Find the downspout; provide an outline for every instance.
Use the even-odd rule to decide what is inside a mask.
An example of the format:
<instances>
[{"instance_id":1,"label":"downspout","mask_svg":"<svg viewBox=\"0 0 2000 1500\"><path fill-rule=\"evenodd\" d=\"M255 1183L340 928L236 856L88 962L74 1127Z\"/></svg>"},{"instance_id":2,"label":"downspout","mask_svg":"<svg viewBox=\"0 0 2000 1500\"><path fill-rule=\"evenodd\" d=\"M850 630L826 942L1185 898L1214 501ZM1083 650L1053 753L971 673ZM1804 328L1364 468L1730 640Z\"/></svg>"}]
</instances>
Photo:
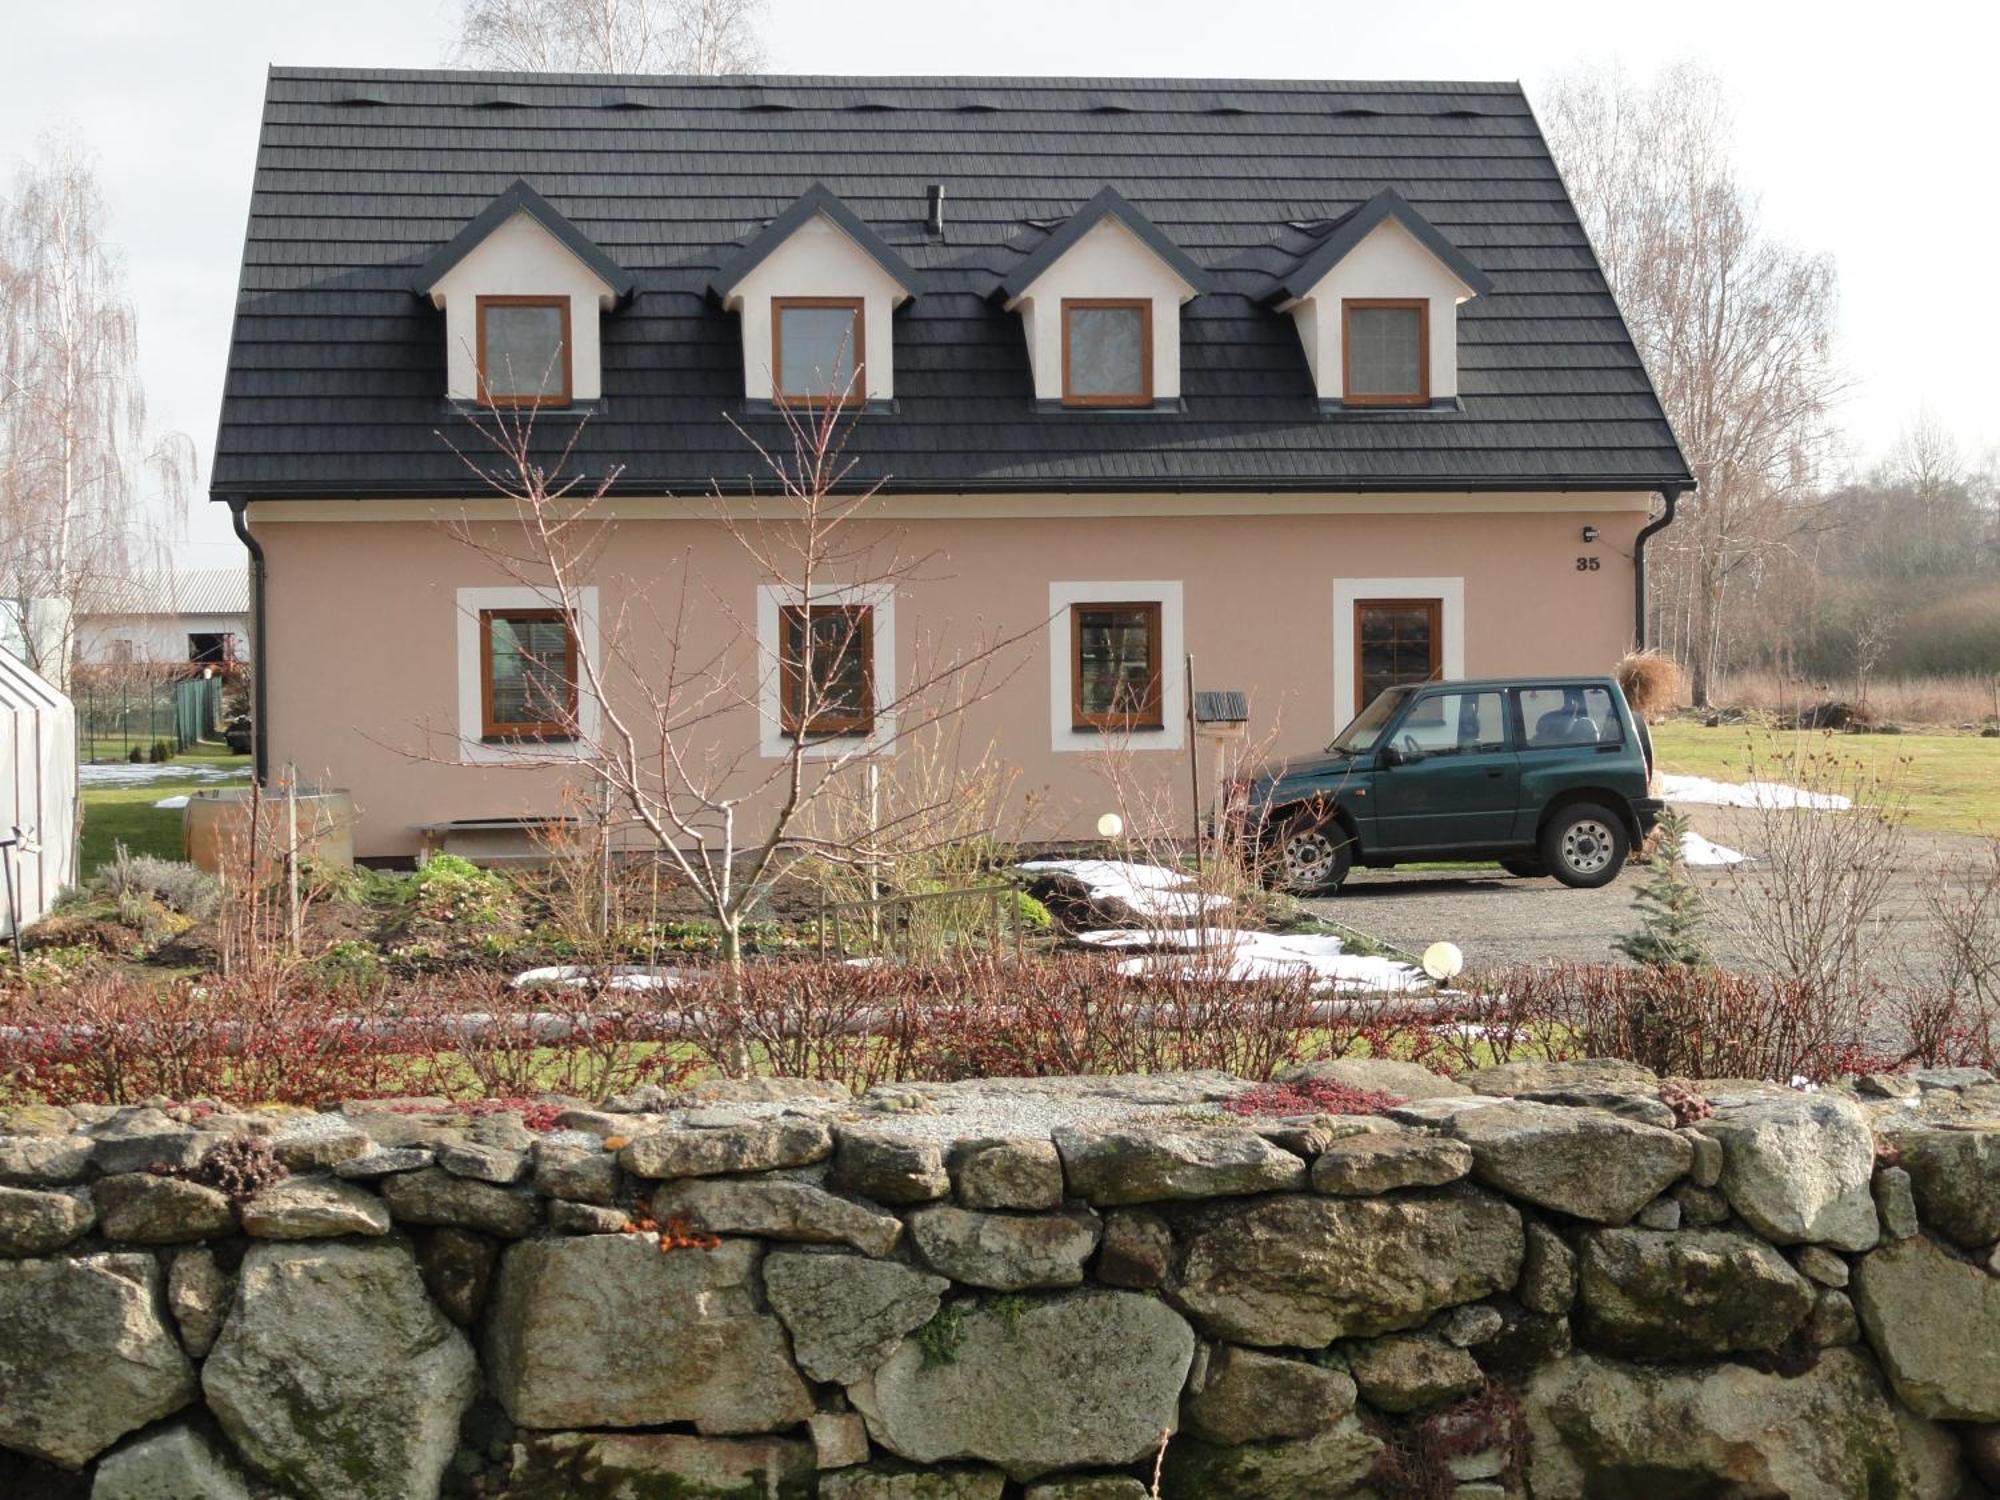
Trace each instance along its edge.
<instances>
[{"instance_id":1,"label":"downspout","mask_svg":"<svg viewBox=\"0 0 2000 1500\"><path fill-rule=\"evenodd\" d=\"M264 551L247 526L247 498L230 498L227 502L231 512L233 529L251 556L251 593L252 681L251 704L253 756L253 780L260 786L267 780L268 759L266 665L268 646L266 627L266 568Z\"/></svg>"},{"instance_id":2,"label":"downspout","mask_svg":"<svg viewBox=\"0 0 2000 1500\"><path fill-rule=\"evenodd\" d=\"M1672 524L1676 516L1677 502L1683 490L1678 486L1669 486L1660 490L1666 506L1663 514L1643 527L1636 536L1633 549L1635 626L1634 639L1636 648L1643 649L1647 646L1648 603L1647 598L1646 549L1649 539Z\"/></svg>"}]
</instances>

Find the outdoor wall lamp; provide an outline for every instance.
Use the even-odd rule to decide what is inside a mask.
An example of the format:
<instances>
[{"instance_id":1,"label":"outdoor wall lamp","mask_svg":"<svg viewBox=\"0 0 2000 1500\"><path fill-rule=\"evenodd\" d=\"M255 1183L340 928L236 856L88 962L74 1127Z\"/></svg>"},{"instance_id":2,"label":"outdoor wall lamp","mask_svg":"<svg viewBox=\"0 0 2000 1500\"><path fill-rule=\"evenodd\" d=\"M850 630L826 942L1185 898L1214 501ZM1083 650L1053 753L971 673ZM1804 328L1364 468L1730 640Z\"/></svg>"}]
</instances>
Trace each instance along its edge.
<instances>
[{"instance_id":1,"label":"outdoor wall lamp","mask_svg":"<svg viewBox=\"0 0 2000 1500\"><path fill-rule=\"evenodd\" d=\"M1593 543L1598 539L1599 533L1598 528L1593 525L1585 525L1582 529L1582 539L1586 544Z\"/></svg>"}]
</instances>

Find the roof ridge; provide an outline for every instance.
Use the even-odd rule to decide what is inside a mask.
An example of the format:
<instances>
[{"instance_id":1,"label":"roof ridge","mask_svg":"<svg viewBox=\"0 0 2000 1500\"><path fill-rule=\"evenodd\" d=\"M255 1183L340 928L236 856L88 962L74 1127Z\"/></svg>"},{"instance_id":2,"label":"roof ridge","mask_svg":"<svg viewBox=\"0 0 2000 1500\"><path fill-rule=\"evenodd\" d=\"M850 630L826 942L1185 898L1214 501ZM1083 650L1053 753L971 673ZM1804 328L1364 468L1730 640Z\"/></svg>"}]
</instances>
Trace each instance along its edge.
<instances>
[{"instance_id":1,"label":"roof ridge","mask_svg":"<svg viewBox=\"0 0 2000 1500\"><path fill-rule=\"evenodd\" d=\"M272 63L266 72L271 79L443 82L459 81L543 83L551 86L609 82L666 84L713 88L742 87L860 87L922 89L942 87L1128 88L1173 91L1207 88L1235 88L1258 92L1438 92L1467 91L1526 95L1518 79L1338 79L1141 75L1125 77L1104 75L846 74L797 74L775 73L712 75L445 68L396 68L290 65Z\"/></svg>"}]
</instances>

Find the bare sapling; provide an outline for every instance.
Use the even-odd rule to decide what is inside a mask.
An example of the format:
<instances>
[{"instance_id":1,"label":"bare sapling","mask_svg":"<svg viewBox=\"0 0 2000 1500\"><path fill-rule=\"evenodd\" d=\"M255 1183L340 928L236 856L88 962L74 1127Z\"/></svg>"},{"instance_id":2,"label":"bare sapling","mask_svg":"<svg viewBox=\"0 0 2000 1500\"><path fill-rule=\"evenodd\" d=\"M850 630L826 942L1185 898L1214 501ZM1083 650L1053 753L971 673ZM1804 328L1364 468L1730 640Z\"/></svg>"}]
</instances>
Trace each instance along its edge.
<instances>
[{"instance_id":1,"label":"bare sapling","mask_svg":"<svg viewBox=\"0 0 2000 1500\"><path fill-rule=\"evenodd\" d=\"M1874 967L1886 933L1886 908L1897 873L1907 861L1907 797L1902 785L1903 759L1893 760L1886 769L1840 751L1831 736L1821 734L1815 746L1802 739L1793 755L1776 763L1760 763L1753 744L1747 776L1751 784L1793 784L1818 797L1846 798L1849 810L1785 806L1776 796L1747 811L1753 860L1731 867L1731 899L1714 904L1713 917L1757 965L1809 987L1837 1010L1850 1006ZM1838 1024L1841 1018L1829 1013L1826 1024Z\"/></svg>"},{"instance_id":2,"label":"bare sapling","mask_svg":"<svg viewBox=\"0 0 2000 1500\"><path fill-rule=\"evenodd\" d=\"M667 576L629 577L614 569L609 498L619 469L588 480L572 471L575 434L549 459L534 439L533 410L487 406L471 419L485 450L461 456L486 487L508 502L511 521L453 520L447 530L504 577L533 592L576 642L573 682L545 670L535 691L556 732L543 741L518 743L509 763L550 773L607 798L627 842L660 861L717 928L726 999L739 998L744 929L776 883L801 861L864 873L893 861L916 829L933 824L958 793L950 778L935 778L921 795L877 802L868 816L833 820L814 814L865 772L987 700L1021 664L1016 649L1042 622L1017 631L980 627L954 643L928 643L898 632L895 681L877 671L874 630L915 583L936 581L938 556L904 553L895 532L873 520L880 481L863 480L845 453L842 404L781 405L782 444L746 437L770 488L732 501L714 486L706 535L724 538L775 604L779 640L760 639L756 616L685 554ZM741 1072L752 1059L725 1037L721 1053ZM726 1004L715 1024L734 1030Z\"/></svg>"},{"instance_id":3,"label":"bare sapling","mask_svg":"<svg viewBox=\"0 0 2000 1500\"><path fill-rule=\"evenodd\" d=\"M2000 1059L2000 841L1989 840L1972 856L1956 852L1941 858L1919 886L1928 919L1924 940L1911 950L1922 959L1911 965L1903 984L1902 1026L1906 1034L1909 1060L1933 1066L1972 1065L1991 1067Z\"/></svg>"}]
</instances>

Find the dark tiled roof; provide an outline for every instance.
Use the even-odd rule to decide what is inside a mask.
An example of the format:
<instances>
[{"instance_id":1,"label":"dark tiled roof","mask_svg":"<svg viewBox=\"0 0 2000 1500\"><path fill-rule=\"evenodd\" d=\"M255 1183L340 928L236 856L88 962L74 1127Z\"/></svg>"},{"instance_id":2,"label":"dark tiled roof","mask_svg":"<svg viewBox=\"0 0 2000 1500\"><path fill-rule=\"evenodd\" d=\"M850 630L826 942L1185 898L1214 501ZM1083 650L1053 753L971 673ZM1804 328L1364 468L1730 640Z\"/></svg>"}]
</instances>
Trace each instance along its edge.
<instances>
[{"instance_id":1,"label":"dark tiled roof","mask_svg":"<svg viewBox=\"0 0 2000 1500\"><path fill-rule=\"evenodd\" d=\"M1641 487L1686 480L1686 468L1523 95L1516 85L783 77L687 80L277 68L269 82L212 488L220 496L465 494L465 469L438 434L464 428L445 401L444 317L410 291L416 272L517 178L527 181L636 282L636 296L603 322L604 399L580 435L579 464L598 473L622 465L625 489L695 493L762 479L734 419L756 434L776 419L744 411L738 322L704 293L717 271L815 182L823 182L913 268L921 290L896 316L896 410L860 416L846 446L857 476L909 491ZM1460 411L1322 413L1292 321L1258 301L1346 215L1392 186L1493 282L1459 314ZM1037 410L1020 321L990 300L1005 276L1105 186L1117 190L1208 273L1209 290L1182 309L1183 412L1084 413ZM925 188L947 187L943 239L925 233ZM543 419L550 446L575 435L573 420Z\"/></svg>"}]
</instances>

